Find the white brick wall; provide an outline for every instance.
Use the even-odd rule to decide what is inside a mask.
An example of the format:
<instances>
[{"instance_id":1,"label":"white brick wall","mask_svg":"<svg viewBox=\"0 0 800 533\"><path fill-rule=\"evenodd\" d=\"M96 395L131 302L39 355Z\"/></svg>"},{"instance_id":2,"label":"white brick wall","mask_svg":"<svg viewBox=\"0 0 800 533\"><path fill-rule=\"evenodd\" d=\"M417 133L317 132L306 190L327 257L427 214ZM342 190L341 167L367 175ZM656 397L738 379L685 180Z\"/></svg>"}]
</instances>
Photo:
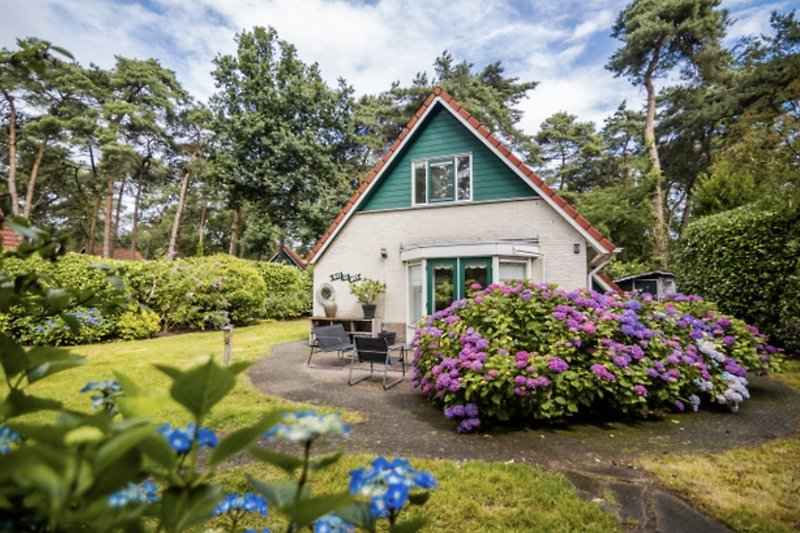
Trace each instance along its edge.
<instances>
[{"instance_id":1,"label":"white brick wall","mask_svg":"<svg viewBox=\"0 0 800 533\"><path fill-rule=\"evenodd\" d=\"M329 281L332 273L357 274L387 282L388 292L378 300L377 317L388 323L406 323L406 298L405 267L400 258L400 243L413 244L494 241L501 239L520 239L538 236L544 259L538 258L533 261L532 276L534 280L557 284L568 289L585 287L587 274L586 263L586 242L574 228L541 199L522 200L462 205L440 206L388 211L355 213L314 267L314 290L323 282L330 282L336 289L337 316L361 316L360 306L350 293L348 283L341 281ZM314 315L324 315L322 306L314 299ZM381 259L380 248L385 248L389 254L386 259ZM580 243L580 253L575 254L572 247L576 243ZM543 265L547 279L542 279Z\"/></svg>"}]
</instances>

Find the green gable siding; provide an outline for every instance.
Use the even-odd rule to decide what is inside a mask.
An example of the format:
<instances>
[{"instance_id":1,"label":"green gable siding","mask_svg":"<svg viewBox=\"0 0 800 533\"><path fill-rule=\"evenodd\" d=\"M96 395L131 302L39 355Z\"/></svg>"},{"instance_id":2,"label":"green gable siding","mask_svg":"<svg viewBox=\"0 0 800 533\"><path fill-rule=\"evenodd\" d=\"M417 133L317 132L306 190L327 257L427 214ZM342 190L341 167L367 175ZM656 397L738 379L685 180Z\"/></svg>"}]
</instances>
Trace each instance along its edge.
<instances>
[{"instance_id":1,"label":"green gable siding","mask_svg":"<svg viewBox=\"0 0 800 533\"><path fill-rule=\"evenodd\" d=\"M396 208L408 208L412 206L411 191L411 165L414 160L464 153L472 153L473 175L473 201L501 200L537 196L534 191L471 132L438 103L415 132L415 136L395 158L393 164L385 170L379 182L360 206L358 211L366 211Z\"/></svg>"}]
</instances>

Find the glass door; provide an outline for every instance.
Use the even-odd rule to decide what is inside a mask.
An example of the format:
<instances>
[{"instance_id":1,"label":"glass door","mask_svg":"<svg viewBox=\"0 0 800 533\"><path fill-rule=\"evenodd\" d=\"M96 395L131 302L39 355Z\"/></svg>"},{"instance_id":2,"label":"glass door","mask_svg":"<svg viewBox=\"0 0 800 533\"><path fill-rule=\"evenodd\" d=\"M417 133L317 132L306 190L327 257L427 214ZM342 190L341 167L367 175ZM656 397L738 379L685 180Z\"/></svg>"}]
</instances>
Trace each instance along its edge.
<instances>
[{"instance_id":1,"label":"glass door","mask_svg":"<svg viewBox=\"0 0 800 533\"><path fill-rule=\"evenodd\" d=\"M449 306L456 298L456 274L457 272L455 259L448 259L444 260L428 260L428 313L432 314Z\"/></svg>"}]
</instances>

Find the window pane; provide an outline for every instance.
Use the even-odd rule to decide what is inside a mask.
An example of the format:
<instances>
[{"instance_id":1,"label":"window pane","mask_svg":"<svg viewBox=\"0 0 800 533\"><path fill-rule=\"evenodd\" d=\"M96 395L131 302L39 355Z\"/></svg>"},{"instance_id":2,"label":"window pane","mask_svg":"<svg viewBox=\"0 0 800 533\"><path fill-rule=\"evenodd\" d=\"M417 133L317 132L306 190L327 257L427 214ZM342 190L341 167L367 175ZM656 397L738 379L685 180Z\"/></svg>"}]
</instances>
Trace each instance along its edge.
<instances>
[{"instance_id":1,"label":"window pane","mask_svg":"<svg viewBox=\"0 0 800 533\"><path fill-rule=\"evenodd\" d=\"M454 273L453 265L449 264L447 265L435 265L433 268L433 276L434 312L444 309L450 305L454 299L453 283Z\"/></svg>"},{"instance_id":2,"label":"window pane","mask_svg":"<svg viewBox=\"0 0 800 533\"><path fill-rule=\"evenodd\" d=\"M418 265L411 265L408 270L409 309L408 318L410 324L414 324L418 323L422 315L423 310L422 273L422 266Z\"/></svg>"},{"instance_id":3,"label":"window pane","mask_svg":"<svg viewBox=\"0 0 800 533\"><path fill-rule=\"evenodd\" d=\"M469 293L471 286L476 283L480 285L482 288L486 288L489 283L488 272L488 267L484 264L473 264L475 265L466 264L464 267L464 273L463 292L465 295Z\"/></svg>"},{"instance_id":4,"label":"window pane","mask_svg":"<svg viewBox=\"0 0 800 533\"><path fill-rule=\"evenodd\" d=\"M430 186L429 197L430 201L454 200L454 183L453 160L445 161L430 163Z\"/></svg>"},{"instance_id":5,"label":"window pane","mask_svg":"<svg viewBox=\"0 0 800 533\"><path fill-rule=\"evenodd\" d=\"M415 200L414 198L414 203L426 203L427 198L426 193L426 163L424 162L416 162L413 164L414 172Z\"/></svg>"},{"instance_id":6,"label":"window pane","mask_svg":"<svg viewBox=\"0 0 800 533\"><path fill-rule=\"evenodd\" d=\"M458 200L469 200L471 197L471 192L470 188L471 176L470 160L469 156L461 156L456 158L457 166L457 180Z\"/></svg>"},{"instance_id":7,"label":"window pane","mask_svg":"<svg viewBox=\"0 0 800 533\"><path fill-rule=\"evenodd\" d=\"M502 262L501 260L499 267L499 281L502 283L507 284L514 281L520 281L526 278L526 264L521 262Z\"/></svg>"}]
</instances>

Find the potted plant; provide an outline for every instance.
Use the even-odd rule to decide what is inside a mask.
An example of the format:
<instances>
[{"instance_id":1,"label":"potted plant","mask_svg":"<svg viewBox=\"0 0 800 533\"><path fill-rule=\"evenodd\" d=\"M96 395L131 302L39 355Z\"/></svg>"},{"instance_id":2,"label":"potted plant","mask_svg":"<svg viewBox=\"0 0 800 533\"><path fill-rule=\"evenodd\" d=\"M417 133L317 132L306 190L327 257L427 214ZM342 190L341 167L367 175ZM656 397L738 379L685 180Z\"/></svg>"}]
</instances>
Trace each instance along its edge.
<instances>
[{"instance_id":1,"label":"potted plant","mask_svg":"<svg viewBox=\"0 0 800 533\"><path fill-rule=\"evenodd\" d=\"M365 319L371 319L375 317L376 306L375 301L379 295L384 294L387 288L386 284L377 280L365 278L358 282L350 282L350 288L351 292L361 304Z\"/></svg>"}]
</instances>

